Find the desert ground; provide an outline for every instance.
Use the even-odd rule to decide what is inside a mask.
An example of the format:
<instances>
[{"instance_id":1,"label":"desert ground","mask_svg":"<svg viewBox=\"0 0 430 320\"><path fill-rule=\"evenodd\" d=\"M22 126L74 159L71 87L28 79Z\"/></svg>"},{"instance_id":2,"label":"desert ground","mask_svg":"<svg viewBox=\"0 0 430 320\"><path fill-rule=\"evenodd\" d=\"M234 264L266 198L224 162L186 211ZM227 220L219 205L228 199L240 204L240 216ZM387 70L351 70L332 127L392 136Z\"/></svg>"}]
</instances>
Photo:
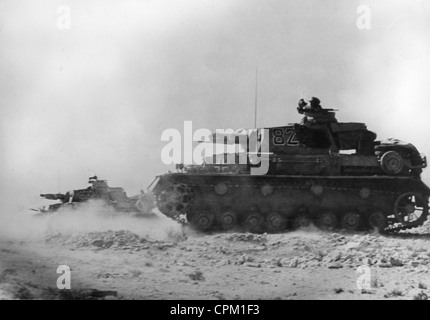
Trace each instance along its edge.
<instances>
[{"instance_id":1,"label":"desert ground","mask_svg":"<svg viewBox=\"0 0 430 320\"><path fill-rule=\"evenodd\" d=\"M328 232L312 228L278 234L255 234L234 232L204 234L170 220L159 214L147 218L121 215L104 208L90 206L77 212L61 212L53 216L37 217L26 214L17 214L1 221L0 234L0 299L221 299L355 299L362 300L387 299L426 300L430 292L430 223L410 231L391 235L383 235L376 233L347 233L342 231ZM70 281L71 289L57 289L57 279L62 275L56 271L60 265L69 266L71 271Z\"/></svg>"}]
</instances>

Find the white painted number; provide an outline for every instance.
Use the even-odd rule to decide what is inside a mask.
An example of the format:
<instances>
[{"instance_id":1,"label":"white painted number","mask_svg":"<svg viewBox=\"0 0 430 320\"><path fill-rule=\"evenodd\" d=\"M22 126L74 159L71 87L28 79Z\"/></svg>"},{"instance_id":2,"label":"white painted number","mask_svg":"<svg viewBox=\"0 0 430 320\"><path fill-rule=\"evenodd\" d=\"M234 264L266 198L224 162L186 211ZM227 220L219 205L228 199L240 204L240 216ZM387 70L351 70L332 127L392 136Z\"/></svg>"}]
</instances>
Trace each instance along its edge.
<instances>
[{"instance_id":1,"label":"white painted number","mask_svg":"<svg viewBox=\"0 0 430 320\"><path fill-rule=\"evenodd\" d=\"M278 146L287 144L289 146L297 146L298 144L297 137L296 139L296 134L293 128L286 128L285 131L283 129L279 128L280 129L274 129L273 132L273 144Z\"/></svg>"}]
</instances>

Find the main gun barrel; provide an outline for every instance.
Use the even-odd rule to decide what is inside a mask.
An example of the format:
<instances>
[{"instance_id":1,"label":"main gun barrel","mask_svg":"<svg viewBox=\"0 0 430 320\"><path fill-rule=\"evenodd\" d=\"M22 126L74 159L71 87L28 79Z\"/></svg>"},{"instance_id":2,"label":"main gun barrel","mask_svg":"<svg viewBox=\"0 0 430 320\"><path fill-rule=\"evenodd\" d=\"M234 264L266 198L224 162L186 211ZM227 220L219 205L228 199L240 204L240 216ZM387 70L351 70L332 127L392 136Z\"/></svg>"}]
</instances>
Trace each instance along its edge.
<instances>
[{"instance_id":1,"label":"main gun barrel","mask_svg":"<svg viewBox=\"0 0 430 320\"><path fill-rule=\"evenodd\" d=\"M64 196L66 195L59 193L55 194L40 194L40 196L46 199L51 200L62 200L66 197Z\"/></svg>"}]
</instances>

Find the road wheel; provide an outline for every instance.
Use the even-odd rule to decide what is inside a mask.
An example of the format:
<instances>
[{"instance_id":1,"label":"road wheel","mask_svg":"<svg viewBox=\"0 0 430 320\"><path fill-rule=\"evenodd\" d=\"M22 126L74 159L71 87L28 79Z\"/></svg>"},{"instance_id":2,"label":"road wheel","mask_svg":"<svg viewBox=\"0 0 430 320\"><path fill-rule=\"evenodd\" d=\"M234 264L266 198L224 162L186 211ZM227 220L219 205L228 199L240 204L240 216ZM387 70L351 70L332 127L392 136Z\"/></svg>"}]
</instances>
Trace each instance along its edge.
<instances>
[{"instance_id":1,"label":"road wheel","mask_svg":"<svg viewBox=\"0 0 430 320\"><path fill-rule=\"evenodd\" d=\"M192 219L191 224L201 231L206 231L210 229L212 225L214 220L214 216L212 213L208 212L200 212L202 213L195 214Z\"/></svg>"},{"instance_id":2,"label":"road wheel","mask_svg":"<svg viewBox=\"0 0 430 320\"><path fill-rule=\"evenodd\" d=\"M267 230L270 232L276 233L277 232L281 232L285 230L287 221L286 221L285 217L278 213L274 212L272 212L267 216L266 220Z\"/></svg>"},{"instance_id":3,"label":"road wheel","mask_svg":"<svg viewBox=\"0 0 430 320\"><path fill-rule=\"evenodd\" d=\"M341 224L342 229L345 229L349 231L355 231L359 229L360 225L361 219L360 215L355 212L349 212L345 214L342 219Z\"/></svg>"},{"instance_id":4,"label":"road wheel","mask_svg":"<svg viewBox=\"0 0 430 320\"><path fill-rule=\"evenodd\" d=\"M373 229L377 229L380 232L385 230L388 224L386 215L385 215L380 211L375 211L370 214L367 220L368 222L368 226Z\"/></svg>"},{"instance_id":5,"label":"road wheel","mask_svg":"<svg viewBox=\"0 0 430 320\"><path fill-rule=\"evenodd\" d=\"M238 216L237 213L232 210L229 209L225 211L220 215L219 216L219 222L221 225L223 230L229 230L234 229L237 225L238 220Z\"/></svg>"},{"instance_id":6,"label":"road wheel","mask_svg":"<svg viewBox=\"0 0 430 320\"><path fill-rule=\"evenodd\" d=\"M263 231L263 227L264 219L262 215L256 212L253 212L248 215L245 220L245 229L249 232L255 233L259 233Z\"/></svg>"},{"instance_id":7,"label":"road wheel","mask_svg":"<svg viewBox=\"0 0 430 320\"><path fill-rule=\"evenodd\" d=\"M318 216L317 223L318 227L323 230L332 230L336 229L338 225L338 221L337 217L334 213L330 212L324 212L319 218Z\"/></svg>"},{"instance_id":8,"label":"road wheel","mask_svg":"<svg viewBox=\"0 0 430 320\"><path fill-rule=\"evenodd\" d=\"M298 229L311 227L312 221L308 215L304 213L300 213L293 218L293 224L292 222L293 229Z\"/></svg>"}]
</instances>

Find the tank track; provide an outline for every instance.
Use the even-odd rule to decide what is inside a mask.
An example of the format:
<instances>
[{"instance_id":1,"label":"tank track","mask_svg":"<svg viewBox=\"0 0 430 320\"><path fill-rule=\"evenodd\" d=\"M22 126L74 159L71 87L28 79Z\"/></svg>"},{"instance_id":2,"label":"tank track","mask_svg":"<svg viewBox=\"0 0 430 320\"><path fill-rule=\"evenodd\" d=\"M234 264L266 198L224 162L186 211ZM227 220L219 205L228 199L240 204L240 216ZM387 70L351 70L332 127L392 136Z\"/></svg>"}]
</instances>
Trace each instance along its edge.
<instances>
[{"instance_id":1,"label":"tank track","mask_svg":"<svg viewBox=\"0 0 430 320\"><path fill-rule=\"evenodd\" d=\"M160 176L161 180L154 191L160 211L175 220L183 222L187 221L203 231L213 230L214 222L222 225L220 230L227 229L219 219L221 213L223 220L229 210L233 212L228 219L233 219L236 225L249 224L248 217L255 217L254 229L247 226L248 231L255 232L261 231L262 222L259 216L263 216L263 220L282 217L288 221L281 221L281 230L283 223L290 222L301 214L316 221L322 212L336 212L331 216L336 215L335 228L349 211L359 216L358 220L367 220L372 212L378 212L378 218L384 220L373 226L384 232L396 232L415 228L422 225L428 218L428 202L429 192L421 180L408 177L403 178L395 177L305 177L301 176L269 177L258 178L254 177L212 175L193 177L177 174ZM407 211L413 201L422 205L421 215L412 221L400 221L409 216ZM283 196L287 199L296 196L305 199L292 204L282 200ZM402 200L407 209L399 210ZM324 219L330 220L330 213L325 213ZM275 228L268 231L284 232ZM331 204L327 204L326 197L330 198ZM239 224L237 215L243 219ZM198 215L203 221L195 220ZM279 211L280 215L272 214Z\"/></svg>"}]
</instances>

